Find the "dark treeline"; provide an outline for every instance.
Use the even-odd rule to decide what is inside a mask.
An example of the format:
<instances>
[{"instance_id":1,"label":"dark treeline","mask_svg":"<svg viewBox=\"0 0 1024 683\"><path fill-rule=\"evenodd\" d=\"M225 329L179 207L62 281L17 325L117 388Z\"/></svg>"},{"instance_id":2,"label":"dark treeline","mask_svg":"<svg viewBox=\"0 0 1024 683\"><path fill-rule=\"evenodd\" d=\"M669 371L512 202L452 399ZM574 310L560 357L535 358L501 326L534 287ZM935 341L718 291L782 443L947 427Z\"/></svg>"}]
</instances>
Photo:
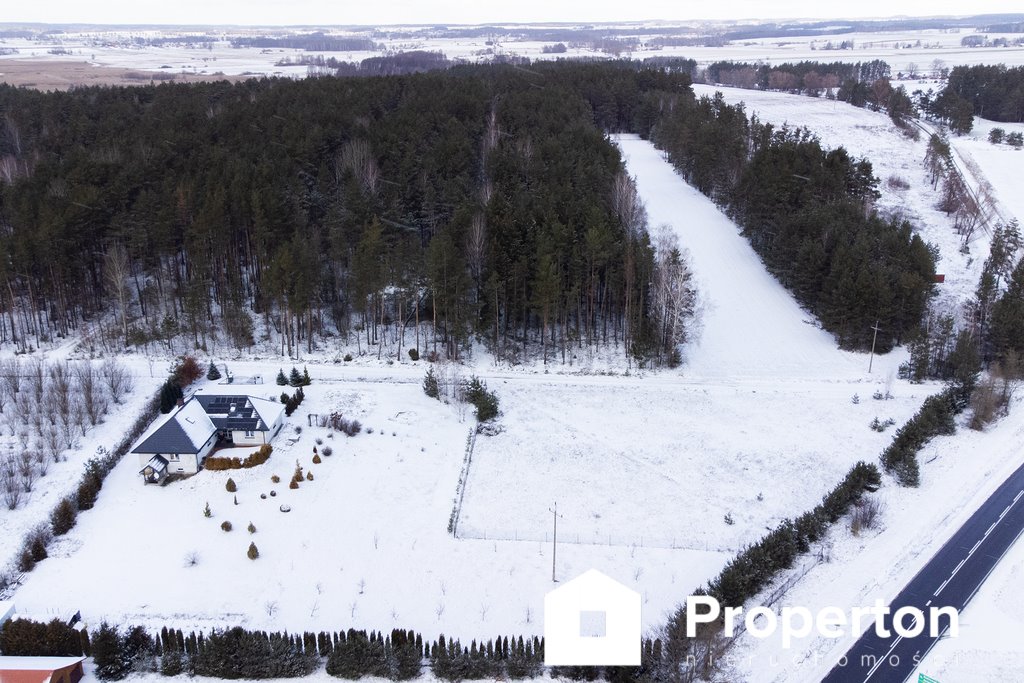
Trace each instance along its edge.
<instances>
[{"instance_id":1,"label":"dark treeline","mask_svg":"<svg viewBox=\"0 0 1024 683\"><path fill-rule=\"evenodd\" d=\"M470 640L469 645L443 635L432 641L411 630L394 629L388 633L352 629L336 632L272 633L234 628L198 634L165 627L156 634L136 625L122 629L103 623L91 632L54 620L46 624L18 618L0 628L0 653L9 656L92 656L99 680L120 680L133 673L158 672L166 676L195 675L229 680L242 679L298 678L310 675L324 663L328 675L352 681L369 676L399 681L419 678L427 668L438 679L449 681L492 679L531 679L544 675L544 640L535 636L502 636ZM602 677L611 683L659 679L658 673L666 671L661 641L646 639L641 646L642 658L640 667L555 667L551 675L576 680L595 680Z\"/></svg>"},{"instance_id":2,"label":"dark treeline","mask_svg":"<svg viewBox=\"0 0 1024 683\"><path fill-rule=\"evenodd\" d=\"M746 116L742 106L729 106L720 95L696 100L681 98L655 128L653 138L689 182L729 211L769 269L834 334L843 348L868 350L872 345L874 325L879 324L876 350L886 351L901 342L905 334L916 329L925 312L934 282L935 255L904 221L885 221L871 210L878 191L869 161L852 159L843 148L827 151L806 130L779 129Z\"/></svg>"},{"instance_id":3,"label":"dark treeline","mask_svg":"<svg viewBox=\"0 0 1024 683\"><path fill-rule=\"evenodd\" d=\"M515 357L534 344L565 355L575 345L616 345L642 357L663 356L656 331L663 327L649 305L656 260L636 191L605 131L649 130L658 114L659 97L689 92L687 73L626 63L584 64L558 63L518 67L477 66L403 77L345 79L269 80L128 88L87 88L59 94L0 87L0 302L0 342L15 340L20 348L79 330L83 322L110 312L90 333L109 347L163 343L172 351L175 338L200 348L221 341L243 348L254 343L253 311L283 352L293 353L331 335L400 355L404 345L457 357L475 331L499 353Z\"/></svg>"},{"instance_id":4,"label":"dark treeline","mask_svg":"<svg viewBox=\"0 0 1024 683\"><path fill-rule=\"evenodd\" d=\"M971 128L971 114L988 119L1003 122L1024 122L1024 67L1008 67L1004 65L956 66L950 73L946 87L934 100L931 113L938 118L949 121L956 132L968 132Z\"/></svg>"},{"instance_id":5,"label":"dark treeline","mask_svg":"<svg viewBox=\"0 0 1024 683\"><path fill-rule=\"evenodd\" d=\"M369 38L356 36L339 36L327 35L318 32L309 34L293 35L278 37L256 36L237 36L230 39L232 47L242 48L246 47L263 48L286 48L313 51L374 51L381 47Z\"/></svg>"},{"instance_id":6,"label":"dark treeline","mask_svg":"<svg viewBox=\"0 0 1024 683\"><path fill-rule=\"evenodd\" d=\"M894 88L890 81L891 70L889 65L881 59L857 63L805 61L775 65L722 61L713 63L707 68L706 77L709 82L750 89L773 90L816 96L824 95L857 106L888 110L897 122L912 114L912 103L902 86Z\"/></svg>"},{"instance_id":7,"label":"dark treeline","mask_svg":"<svg viewBox=\"0 0 1024 683\"><path fill-rule=\"evenodd\" d=\"M450 68L455 62L446 58L443 52L437 51L421 51L417 50L384 55L367 58L358 63L341 63L336 65L336 76L382 76L403 75Z\"/></svg>"}]
</instances>

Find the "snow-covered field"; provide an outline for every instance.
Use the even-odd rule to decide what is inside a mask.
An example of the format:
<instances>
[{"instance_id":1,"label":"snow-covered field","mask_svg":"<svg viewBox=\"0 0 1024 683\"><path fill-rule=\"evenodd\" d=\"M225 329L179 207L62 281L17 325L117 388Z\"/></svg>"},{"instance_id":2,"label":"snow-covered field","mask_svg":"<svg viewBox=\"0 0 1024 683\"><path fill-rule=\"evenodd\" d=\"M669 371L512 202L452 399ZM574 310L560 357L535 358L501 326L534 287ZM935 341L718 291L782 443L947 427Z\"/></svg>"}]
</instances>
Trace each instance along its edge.
<instances>
[{"instance_id":1,"label":"snow-covered field","mask_svg":"<svg viewBox=\"0 0 1024 683\"><path fill-rule=\"evenodd\" d=\"M221 39L210 48L176 46L141 47L125 43L131 39L183 34L181 30L138 29L134 30L109 28L77 33L55 34L39 41L16 38L0 40L0 47L17 50L16 54L0 56L0 79L3 59L85 61L98 66L126 68L149 72L239 75L275 75L302 77L308 73L306 66L276 66L282 58L321 55L345 61L359 61L380 52L311 52L289 49L232 48L226 39L234 35L259 33L258 29L218 29L212 34ZM1024 48L963 48L959 42L972 31L953 32L925 30L870 33L842 33L824 36L772 38L736 41L722 47L648 47L649 34L637 34L641 46L623 56L637 58L679 56L696 59L702 66L718 60L761 61L774 64L806 60L860 62L883 59L897 72L931 73L937 62L944 66L1004 63L1010 65L1024 64ZM479 62L499 55L546 59L570 57L609 57L606 53L583 46L571 46L565 53L545 54L543 50L550 42L512 39L499 34L470 38L425 37L408 27L389 27L394 32L376 40L387 51L431 50L443 52L448 58ZM826 44L853 40L854 49L825 50ZM352 35L351 30L327 29L327 34ZM1012 34L986 34L989 39L1020 37ZM51 54L50 50L61 50L67 53Z\"/></svg>"}]
</instances>

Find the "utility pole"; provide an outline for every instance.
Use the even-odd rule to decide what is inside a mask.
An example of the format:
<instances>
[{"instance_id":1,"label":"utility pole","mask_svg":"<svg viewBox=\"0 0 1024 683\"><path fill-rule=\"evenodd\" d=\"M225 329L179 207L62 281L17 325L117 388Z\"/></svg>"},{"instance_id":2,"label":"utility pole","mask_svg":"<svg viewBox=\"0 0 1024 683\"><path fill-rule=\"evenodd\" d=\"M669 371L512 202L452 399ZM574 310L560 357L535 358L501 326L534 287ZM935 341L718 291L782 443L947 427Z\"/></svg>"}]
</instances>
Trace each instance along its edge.
<instances>
[{"instance_id":1,"label":"utility pole","mask_svg":"<svg viewBox=\"0 0 1024 683\"><path fill-rule=\"evenodd\" d=\"M557 535L557 520L559 516L557 512L557 501L553 508L549 508L549 510L553 515L553 537L552 560L552 581L557 582L555 569L556 565Z\"/></svg>"},{"instance_id":2,"label":"utility pole","mask_svg":"<svg viewBox=\"0 0 1024 683\"><path fill-rule=\"evenodd\" d=\"M877 333L880 329L879 325L879 321L876 320L876 324L871 328L874 332L871 350L869 358L869 367L868 372L871 373L872 369L873 362L873 358L877 337Z\"/></svg>"}]
</instances>

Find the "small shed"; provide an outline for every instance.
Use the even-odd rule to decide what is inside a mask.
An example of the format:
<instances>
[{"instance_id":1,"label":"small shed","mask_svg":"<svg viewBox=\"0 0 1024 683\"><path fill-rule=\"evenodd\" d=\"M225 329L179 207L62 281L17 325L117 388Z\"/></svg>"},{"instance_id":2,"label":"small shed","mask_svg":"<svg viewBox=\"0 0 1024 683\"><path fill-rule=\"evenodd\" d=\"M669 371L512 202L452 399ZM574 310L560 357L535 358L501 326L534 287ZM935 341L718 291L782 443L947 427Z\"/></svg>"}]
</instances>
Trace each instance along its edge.
<instances>
[{"instance_id":1,"label":"small shed","mask_svg":"<svg viewBox=\"0 0 1024 683\"><path fill-rule=\"evenodd\" d=\"M150 459L140 472L143 477L146 484L162 484L166 479L168 475L168 461L160 455L156 455Z\"/></svg>"},{"instance_id":2,"label":"small shed","mask_svg":"<svg viewBox=\"0 0 1024 683\"><path fill-rule=\"evenodd\" d=\"M83 678L83 670L82 663L85 657L20 657L0 656L0 683L77 683Z\"/></svg>"}]
</instances>

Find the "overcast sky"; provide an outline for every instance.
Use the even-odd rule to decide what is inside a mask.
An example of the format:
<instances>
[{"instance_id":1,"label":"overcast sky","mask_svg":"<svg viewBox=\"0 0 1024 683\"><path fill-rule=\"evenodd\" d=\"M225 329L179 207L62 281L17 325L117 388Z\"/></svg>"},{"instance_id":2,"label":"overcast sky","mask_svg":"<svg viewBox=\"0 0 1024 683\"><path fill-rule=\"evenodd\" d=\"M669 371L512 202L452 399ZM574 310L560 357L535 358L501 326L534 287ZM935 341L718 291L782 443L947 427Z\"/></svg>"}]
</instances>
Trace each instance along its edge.
<instances>
[{"instance_id":1,"label":"overcast sky","mask_svg":"<svg viewBox=\"0 0 1024 683\"><path fill-rule=\"evenodd\" d=\"M503 2L387 0L368 1L330 0L39 0L35 2L1 0L0 22L99 23L240 24L255 25L531 22L557 21L588 22L660 19L665 20L771 18L810 18L924 16L1024 11L1024 5L1018 0L860 0L844 3L815 0L723 0L694 2L690 0L603 0L560 2L553 0L516 0Z\"/></svg>"}]
</instances>

